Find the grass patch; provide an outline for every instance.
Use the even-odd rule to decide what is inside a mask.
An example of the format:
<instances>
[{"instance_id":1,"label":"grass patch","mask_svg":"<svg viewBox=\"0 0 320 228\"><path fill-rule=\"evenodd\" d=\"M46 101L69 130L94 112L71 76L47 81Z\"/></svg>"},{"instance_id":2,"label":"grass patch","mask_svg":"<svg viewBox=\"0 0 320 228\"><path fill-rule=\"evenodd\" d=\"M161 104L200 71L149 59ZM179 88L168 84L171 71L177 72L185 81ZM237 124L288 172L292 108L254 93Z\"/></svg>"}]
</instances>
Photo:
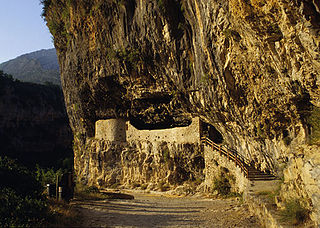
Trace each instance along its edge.
<instances>
[{"instance_id":1,"label":"grass patch","mask_svg":"<svg viewBox=\"0 0 320 228\"><path fill-rule=\"evenodd\" d=\"M279 192L277 191L260 191L256 193L258 197L259 196L262 196L267 199L268 202L272 204L276 203L275 202L275 197L279 195Z\"/></svg>"},{"instance_id":2,"label":"grass patch","mask_svg":"<svg viewBox=\"0 0 320 228\"><path fill-rule=\"evenodd\" d=\"M110 197L108 195L101 193L97 187L93 186L87 186L77 183L75 189L75 198L81 200L99 200L110 199Z\"/></svg>"},{"instance_id":3,"label":"grass patch","mask_svg":"<svg viewBox=\"0 0 320 228\"><path fill-rule=\"evenodd\" d=\"M157 186L159 190L159 191L164 192L169 190L170 188L170 186L166 183L164 181L160 181Z\"/></svg>"},{"instance_id":4,"label":"grass patch","mask_svg":"<svg viewBox=\"0 0 320 228\"><path fill-rule=\"evenodd\" d=\"M260 191L255 194L258 196L263 196L269 203L273 204L277 203L275 202L276 200L274 199L280 195L281 187L282 182L283 184L283 180L282 178L281 182L279 182L275 189L272 191Z\"/></svg>"},{"instance_id":5,"label":"grass patch","mask_svg":"<svg viewBox=\"0 0 320 228\"><path fill-rule=\"evenodd\" d=\"M311 132L309 142L312 145L317 144L315 145L320 145L320 108L318 107L313 106L312 110L310 111L310 115L307 120L308 123L311 128Z\"/></svg>"},{"instance_id":6,"label":"grass patch","mask_svg":"<svg viewBox=\"0 0 320 228\"><path fill-rule=\"evenodd\" d=\"M237 197L242 199L243 198L243 194L241 193L235 192L231 192L226 196L229 198L237 198Z\"/></svg>"},{"instance_id":7,"label":"grass patch","mask_svg":"<svg viewBox=\"0 0 320 228\"><path fill-rule=\"evenodd\" d=\"M281 213L282 221L286 222L290 222L293 225L303 224L309 217L309 211L301 205L301 202L297 199L293 199L291 200L286 202L285 205L285 209L281 211Z\"/></svg>"},{"instance_id":8,"label":"grass patch","mask_svg":"<svg viewBox=\"0 0 320 228\"><path fill-rule=\"evenodd\" d=\"M80 212L73 207L72 205L64 201L60 201L53 199L49 199L49 210L51 215L49 220L47 224L45 225L48 227L73 227L80 226L82 221L81 218Z\"/></svg>"},{"instance_id":9,"label":"grass patch","mask_svg":"<svg viewBox=\"0 0 320 228\"><path fill-rule=\"evenodd\" d=\"M213 183L213 190L218 192L219 195L224 196L228 196L231 192L231 186L229 180L225 177L222 177L215 179Z\"/></svg>"},{"instance_id":10,"label":"grass patch","mask_svg":"<svg viewBox=\"0 0 320 228\"><path fill-rule=\"evenodd\" d=\"M143 190L147 189L148 185L149 184L142 184L141 186L141 190Z\"/></svg>"},{"instance_id":11,"label":"grass patch","mask_svg":"<svg viewBox=\"0 0 320 228\"><path fill-rule=\"evenodd\" d=\"M118 182L115 183L110 186L111 189L117 189L122 185Z\"/></svg>"}]
</instances>

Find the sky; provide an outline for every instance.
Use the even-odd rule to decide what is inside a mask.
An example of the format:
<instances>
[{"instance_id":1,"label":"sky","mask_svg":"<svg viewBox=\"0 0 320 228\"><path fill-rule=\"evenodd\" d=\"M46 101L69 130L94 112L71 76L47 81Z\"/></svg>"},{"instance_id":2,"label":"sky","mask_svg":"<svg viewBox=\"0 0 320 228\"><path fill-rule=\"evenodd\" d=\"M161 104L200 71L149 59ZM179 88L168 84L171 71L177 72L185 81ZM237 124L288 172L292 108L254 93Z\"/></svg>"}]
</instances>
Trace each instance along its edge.
<instances>
[{"instance_id":1,"label":"sky","mask_svg":"<svg viewBox=\"0 0 320 228\"><path fill-rule=\"evenodd\" d=\"M51 36L48 29L45 24L45 22L41 16L42 8L40 4L40 0L0 0L0 63L7 61L23 54L28 53L42 49L48 49L54 47Z\"/></svg>"}]
</instances>

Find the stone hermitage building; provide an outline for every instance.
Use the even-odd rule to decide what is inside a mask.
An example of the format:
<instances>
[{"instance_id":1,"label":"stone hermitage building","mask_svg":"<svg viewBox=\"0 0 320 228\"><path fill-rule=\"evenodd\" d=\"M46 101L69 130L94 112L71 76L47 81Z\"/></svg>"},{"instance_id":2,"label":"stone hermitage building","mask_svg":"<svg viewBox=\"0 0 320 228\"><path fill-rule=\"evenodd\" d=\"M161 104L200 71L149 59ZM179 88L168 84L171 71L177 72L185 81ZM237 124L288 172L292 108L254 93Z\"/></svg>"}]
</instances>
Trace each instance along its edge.
<instances>
[{"instance_id":1,"label":"stone hermitage building","mask_svg":"<svg viewBox=\"0 0 320 228\"><path fill-rule=\"evenodd\" d=\"M138 140L156 141L160 142L163 141L173 143L200 143L201 131L201 122L199 117L195 117L197 118L193 118L192 122L189 126L185 127L179 127L166 129L148 130L139 130L129 123L131 122L121 119L117 119L97 120L95 127L95 138L101 140L108 140L114 142L124 142Z\"/></svg>"},{"instance_id":2,"label":"stone hermitage building","mask_svg":"<svg viewBox=\"0 0 320 228\"><path fill-rule=\"evenodd\" d=\"M95 141L104 144L98 146L95 153L104 154L111 148L114 152L118 148L116 153L121 154L119 170L115 171L115 163L110 161L110 165L100 172L105 174L109 172L118 174L118 177L111 178L111 183L116 182L123 185L139 185L148 182L156 183L160 181L169 184L171 189L175 186L183 184L185 181L202 180L197 189L201 191L211 191L214 179L223 172L227 171L229 176L236 176L234 183L231 183L234 191L244 191L248 182L239 169L234 163L220 156L218 152L213 152L211 148L201 145L201 137L206 136L220 145L223 140L222 135L212 126L204 122L198 117L194 117L190 126L164 129L148 130L140 130L134 127L130 122L123 119L117 119L97 120L95 127ZM110 183L110 178L105 175L98 185L102 185L105 183ZM104 163L101 155L97 160ZM112 161L118 156L114 155ZM104 166L99 163L98 167ZM131 154L128 156L124 154Z\"/></svg>"}]
</instances>

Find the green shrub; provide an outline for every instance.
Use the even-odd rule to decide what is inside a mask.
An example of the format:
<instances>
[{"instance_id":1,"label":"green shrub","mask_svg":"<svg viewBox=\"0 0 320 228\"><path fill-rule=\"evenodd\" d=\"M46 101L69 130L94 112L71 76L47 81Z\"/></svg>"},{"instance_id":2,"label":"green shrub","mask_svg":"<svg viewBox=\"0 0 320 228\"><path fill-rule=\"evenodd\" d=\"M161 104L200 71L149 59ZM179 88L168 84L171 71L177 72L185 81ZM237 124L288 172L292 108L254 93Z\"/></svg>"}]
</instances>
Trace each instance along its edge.
<instances>
[{"instance_id":1,"label":"green shrub","mask_svg":"<svg viewBox=\"0 0 320 228\"><path fill-rule=\"evenodd\" d=\"M26 196L37 197L42 195L43 188L40 182L36 180L35 175L30 171L26 168L20 165L15 161L6 157L0 157L0 177L1 181L0 184L0 188L10 188L16 191L19 195Z\"/></svg>"},{"instance_id":2,"label":"green shrub","mask_svg":"<svg viewBox=\"0 0 320 228\"><path fill-rule=\"evenodd\" d=\"M231 186L228 179L224 177L220 177L220 178L215 179L213 185L213 190L216 190L219 194L223 196L227 196L231 193L230 188L231 190Z\"/></svg>"},{"instance_id":3,"label":"green shrub","mask_svg":"<svg viewBox=\"0 0 320 228\"><path fill-rule=\"evenodd\" d=\"M98 200L109 199L110 197L101 193L97 187L95 186L88 186L78 183L76 183L75 192L75 196L77 199L88 200Z\"/></svg>"},{"instance_id":4,"label":"green shrub","mask_svg":"<svg viewBox=\"0 0 320 228\"><path fill-rule=\"evenodd\" d=\"M170 186L164 181L160 181L159 183L158 181L157 188L160 190L158 191L164 192L169 190L170 188Z\"/></svg>"},{"instance_id":5,"label":"green shrub","mask_svg":"<svg viewBox=\"0 0 320 228\"><path fill-rule=\"evenodd\" d=\"M42 5L42 12L41 16L44 17L46 16L51 3L51 0L41 0L40 2Z\"/></svg>"},{"instance_id":6,"label":"green shrub","mask_svg":"<svg viewBox=\"0 0 320 228\"><path fill-rule=\"evenodd\" d=\"M157 0L158 7L163 11L165 10L165 6L163 0Z\"/></svg>"},{"instance_id":7,"label":"green shrub","mask_svg":"<svg viewBox=\"0 0 320 228\"><path fill-rule=\"evenodd\" d=\"M310 140L310 144L320 144L320 108L314 106L310 112L310 114L307 120L307 121L311 128Z\"/></svg>"},{"instance_id":8,"label":"green shrub","mask_svg":"<svg viewBox=\"0 0 320 228\"><path fill-rule=\"evenodd\" d=\"M37 164L36 169L36 177L39 182L44 186L47 184L51 184L56 183L57 176L60 179L63 173L63 170L61 169L59 169L56 171L52 169L46 169L40 168Z\"/></svg>"},{"instance_id":9,"label":"green shrub","mask_svg":"<svg viewBox=\"0 0 320 228\"><path fill-rule=\"evenodd\" d=\"M292 139L288 136L287 136L283 138L283 141L286 146L289 146L291 143Z\"/></svg>"},{"instance_id":10,"label":"green shrub","mask_svg":"<svg viewBox=\"0 0 320 228\"><path fill-rule=\"evenodd\" d=\"M121 50L116 52L116 57L125 64L127 68L129 71L136 70L137 65L141 59L142 54L140 53L138 49L123 49Z\"/></svg>"},{"instance_id":11,"label":"green shrub","mask_svg":"<svg viewBox=\"0 0 320 228\"><path fill-rule=\"evenodd\" d=\"M165 147L162 152L163 156L164 162L167 162L170 158L170 152L168 148L169 147Z\"/></svg>"},{"instance_id":12,"label":"green shrub","mask_svg":"<svg viewBox=\"0 0 320 228\"><path fill-rule=\"evenodd\" d=\"M36 180L35 175L25 168L21 166L14 161L5 157L0 157L0 180L1 178L0 187L0 227L27 227L40 226L45 220L47 216L47 201L43 193L43 188L40 183Z\"/></svg>"},{"instance_id":13,"label":"green shrub","mask_svg":"<svg viewBox=\"0 0 320 228\"><path fill-rule=\"evenodd\" d=\"M292 224L300 224L306 221L309 217L309 211L303 207L298 199L293 199L291 200L286 202L285 204L285 208L281 213L282 219L283 221L292 222Z\"/></svg>"},{"instance_id":14,"label":"green shrub","mask_svg":"<svg viewBox=\"0 0 320 228\"><path fill-rule=\"evenodd\" d=\"M87 187L86 187L84 191L87 193L99 193L99 189L95 186L89 186Z\"/></svg>"},{"instance_id":15,"label":"green shrub","mask_svg":"<svg viewBox=\"0 0 320 228\"><path fill-rule=\"evenodd\" d=\"M148 185L149 184L142 184L141 186L141 190L143 190L147 189Z\"/></svg>"},{"instance_id":16,"label":"green shrub","mask_svg":"<svg viewBox=\"0 0 320 228\"><path fill-rule=\"evenodd\" d=\"M44 222L47 215L47 206L46 201L43 197L35 198L28 196L24 196L18 193L14 190L10 188L5 188L0 190L0 225L3 227L13 226L14 227L29 227L38 226Z\"/></svg>"}]
</instances>

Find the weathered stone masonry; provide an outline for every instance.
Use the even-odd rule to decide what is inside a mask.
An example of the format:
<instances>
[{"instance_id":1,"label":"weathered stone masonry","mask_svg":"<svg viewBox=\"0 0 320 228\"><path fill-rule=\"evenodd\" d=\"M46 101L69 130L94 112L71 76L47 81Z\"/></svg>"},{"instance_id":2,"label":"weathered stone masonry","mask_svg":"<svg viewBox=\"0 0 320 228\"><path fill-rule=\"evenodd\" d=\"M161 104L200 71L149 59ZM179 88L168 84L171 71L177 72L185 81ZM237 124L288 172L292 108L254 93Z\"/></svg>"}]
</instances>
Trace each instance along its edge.
<instances>
[{"instance_id":1,"label":"weathered stone masonry","mask_svg":"<svg viewBox=\"0 0 320 228\"><path fill-rule=\"evenodd\" d=\"M82 156L80 160L88 164L79 164L86 169L78 169L78 176L85 177L81 179L90 184L101 186L123 185L128 187L144 185L145 187L156 188L161 183L169 188L182 184L187 181L204 180L204 160L203 151L200 145L201 123L200 118L194 118L192 122L189 126L166 129L148 130L139 130L123 119L114 119L100 120L96 122L95 137L88 140L90 146Z\"/></svg>"},{"instance_id":2,"label":"weathered stone masonry","mask_svg":"<svg viewBox=\"0 0 320 228\"><path fill-rule=\"evenodd\" d=\"M199 117L193 119L192 123L186 127L181 127L165 129L149 130L139 130L129 123L122 119L114 119L100 120L96 122L96 129L95 138L101 140L106 140L119 142L134 141L136 140L147 141L168 142L173 143L200 143L200 121Z\"/></svg>"}]
</instances>

